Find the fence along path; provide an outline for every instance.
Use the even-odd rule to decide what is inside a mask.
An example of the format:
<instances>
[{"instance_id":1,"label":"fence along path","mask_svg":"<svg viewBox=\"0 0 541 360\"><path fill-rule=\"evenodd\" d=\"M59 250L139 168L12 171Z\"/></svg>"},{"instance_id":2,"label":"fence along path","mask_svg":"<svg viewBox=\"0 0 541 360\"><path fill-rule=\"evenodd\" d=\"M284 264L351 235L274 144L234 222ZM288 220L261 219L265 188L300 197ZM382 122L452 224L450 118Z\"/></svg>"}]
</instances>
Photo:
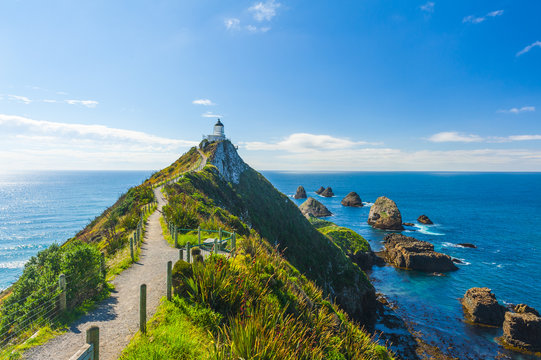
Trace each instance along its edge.
<instances>
[{"instance_id":1,"label":"fence along path","mask_svg":"<svg viewBox=\"0 0 541 360\"><path fill-rule=\"evenodd\" d=\"M149 218L139 261L118 275L113 282L115 289L111 296L100 303L97 308L79 319L69 327L69 331L53 339L45 344L29 350L24 354L24 359L53 359L57 360L70 359L86 341L86 329L92 326L98 326L100 334L100 360L117 359L124 348L139 328L139 293L141 284L147 284L147 313L149 318L154 314L161 298L166 295L166 281L167 261L175 262L179 256L179 250L173 248L164 240L159 219L161 210L166 201L161 193L160 188L155 188L154 192L158 203L158 209Z\"/></svg>"}]
</instances>

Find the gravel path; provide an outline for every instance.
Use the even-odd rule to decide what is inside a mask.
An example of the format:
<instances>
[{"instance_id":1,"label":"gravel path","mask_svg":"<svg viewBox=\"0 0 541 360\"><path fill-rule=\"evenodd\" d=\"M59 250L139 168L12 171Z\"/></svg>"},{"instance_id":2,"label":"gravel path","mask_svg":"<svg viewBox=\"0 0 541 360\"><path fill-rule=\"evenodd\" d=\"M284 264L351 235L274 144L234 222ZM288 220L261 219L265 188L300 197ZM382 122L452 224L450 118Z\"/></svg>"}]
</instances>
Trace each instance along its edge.
<instances>
[{"instance_id":1,"label":"gravel path","mask_svg":"<svg viewBox=\"0 0 541 360\"><path fill-rule=\"evenodd\" d=\"M115 290L109 298L102 301L96 309L81 318L70 326L69 331L38 347L28 350L24 355L24 359L34 359L38 360L53 359L57 360L68 359L86 342L86 329L93 325L100 326L100 360L110 360L118 358L123 348L127 346L133 335L139 330L139 291L141 284L147 284L147 320L154 314L161 298L166 295L166 267L168 261L177 261L179 254L178 250L170 247L163 237L159 220L161 208L167 203L158 187L154 192L158 201L158 210L149 217L141 253L139 261L118 275L113 282Z\"/></svg>"}]
</instances>

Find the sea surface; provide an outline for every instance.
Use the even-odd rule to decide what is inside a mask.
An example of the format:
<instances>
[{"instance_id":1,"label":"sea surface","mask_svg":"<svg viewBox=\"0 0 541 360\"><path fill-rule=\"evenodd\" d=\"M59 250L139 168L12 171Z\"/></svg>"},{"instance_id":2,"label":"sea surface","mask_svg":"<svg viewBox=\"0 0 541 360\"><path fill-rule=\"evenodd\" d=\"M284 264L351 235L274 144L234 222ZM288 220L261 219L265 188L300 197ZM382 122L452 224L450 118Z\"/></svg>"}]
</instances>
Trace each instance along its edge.
<instances>
[{"instance_id":1,"label":"sea surface","mask_svg":"<svg viewBox=\"0 0 541 360\"><path fill-rule=\"evenodd\" d=\"M490 359L494 358L527 359L531 358L503 350L494 340L502 330L476 327L465 324L459 299L469 287L484 286L492 289L501 303L526 303L541 311L541 173L391 173L379 172L345 173L294 173L262 172L279 191L292 197L298 185L304 185L309 196L316 197L335 214L328 220L355 230L369 241L373 250L380 250L386 232L372 229L366 222L371 204L380 196L384 195L396 201L405 222L416 223L418 215L427 214L436 224L431 226L417 224L404 234L434 243L436 249L464 261L458 271L441 276L386 267L374 267L370 275L377 290L398 306L397 312L422 333L425 340L446 350L448 354L464 359ZM8 286L21 274L25 261L54 242L61 243L73 236L132 186L137 185L150 176L151 171L117 172L99 171L73 172L47 172L0 175L0 289ZM362 208L347 208L340 205L340 200L350 191L357 191L366 205ZM321 198L313 192L321 186L331 186L336 194L334 198ZM474 243L478 249L460 248L457 243ZM299 204L303 200L292 200Z\"/></svg>"},{"instance_id":2,"label":"sea surface","mask_svg":"<svg viewBox=\"0 0 541 360\"><path fill-rule=\"evenodd\" d=\"M0 290L4 289L14 282L21 274L25 263L29 258L53 243L62 243L72 237L92 220L115 202L119 196L135 185L139 184L151 175L152 171L55 171L53 172L33 172L0 174Z\"/></svg>"},{"instance_id":3,"label":"sea surface","mask_svg":"<svg viewBox=\"0 0 541 360\"><path fill-rule=\"evenodd\" d=\"M433 243L436 250L462 260L458 271L439 276L397 269L390 266L374 267L370 275L377 290L398 306L398 313L420 331L427 342L445 349L447 353L463 359L491 359L496 357L518 359L531 358L504 350L495 343L494 338L502 335L500 329L480 328L465 324L459 299L471 286L490 287L502 304L526 303L541 311L541 173L385 173L379 172L347 173L302 173L262 172L276 188L291 197L299 185L304 185L308 195L317 198L335 215L327 219L355 230L368 240L373 250L381 250L383 238L388 232L373 229L366 223L371 205L381 195L387 196L396 202L405 222L415 223L416 227L402 233ZM340 200L351 191L356 191L367 206L360 208L341 207ZM321 186L331 186L336 196L332 198L323 198L314 193ZM435 224L431 226L418 224L416 218L425 213ZM474 243L477 249L459 247L457 243ZM300 205L304 200L292 200Z\"/></svg>"}]
</instances>

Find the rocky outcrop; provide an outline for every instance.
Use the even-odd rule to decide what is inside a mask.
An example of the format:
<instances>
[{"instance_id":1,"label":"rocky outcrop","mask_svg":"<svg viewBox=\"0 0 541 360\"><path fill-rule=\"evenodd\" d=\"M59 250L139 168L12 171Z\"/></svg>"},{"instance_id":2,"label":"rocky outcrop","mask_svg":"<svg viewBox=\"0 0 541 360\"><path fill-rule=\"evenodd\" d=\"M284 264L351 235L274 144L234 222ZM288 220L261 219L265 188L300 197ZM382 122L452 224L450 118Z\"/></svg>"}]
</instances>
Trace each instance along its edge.
<instances>
[{"instance_id":1,"label":"rocky outcrop","mask_svg":"<svg viewBox=\"0 0 541 360\"><path fill-rule=\"evenodd\" d=\"M331 187L327 187L324 191L319 194L320 196L327 197L333 197L334 195L334 194Z\"/></svg>"},{"instance_id":2,"label":"rocky outcrop","mask_svg":"<svg viewBox=\"0 0 541 360\"><path fill-rule=\"evenodd\" d=\"M295 199L303 199L307 198L306 192L303 186L299 186L296 191L295 195L294 196Z\"/></svg>"},{"instance_id":3,"label":"rocky outcrop","mask_svg":"<svg viewBox=\"0 0 541 360\"><path fill-rule=\"evenodd\" d=\"M508 312L505 315L503 326L503 339L506 344L527 350L536 352L541 351L541 317L531 312L516 313Z\"/></svg>"},{"instance_id":4,"label":"rocky outcrop","mask_svg":"<svg viewBox=\"0 0 541 360\"><path fill-rule=\"evenodd\" d=\"M362 201L359 195L355 192L351 192L345 196L341 201L342 206L355 207L362 207L363 205Z\"/></svg>"},{"instance_id":5,"label":"rocky outcrop","mask_svg":"<svg viewBox=\"0 0 541 360\"><path fill-rule=\"evenodd\" d=\"M386 197L382 196L377 199L375 203L371 208L367 222L373 227L378 229L391 230L403 230L402 222L402 218L397 206L395 202L390 199Z\"/></svg>"},{"instance_id":6,"label":"rocky outcrop","mask_svg":"<svg viewBox=\"0 0 541 360\"><path fill-rule=\"evenodd\" d=\"M489 288L482 288L474 287L467 290L461 301L466 319L474 323L478 324L496 326L501 326L504 320L505 308L497 302L496 298Z\"/></svg>"},{"instance_id":7,"label":"rocky outcrop","mask_svg":"<svg viewBox=\"0 0 541 360\"><path fill-rule=\"evenodd\" d=\"M444 272L453 271L458 269L453 262L450 256L440 253L434 251L434 246L430 243L400 234L389 234L384 239L385 248L380 254L388 263L397 267L402 268L427 272Z\"/></svg>"},{"instance_id":8,"label":"rocky outcrop","mask_svg":"<svg viewBox=\"0 0 541 360\"><path fill-rule=\"evenodd\" d=\"M418 217L417 221L420 223L428 225L432 225L433 223L426 215L422 215Z\"/></svg>"},{"instance_id":9,"label":"rocky outcrop","mask_svg":"<svg viewBox=\"0 0 541 360\"><path fill-rule=\"evenodd\" d=\"M230 141L227 140L216 143L216 148L213 152L209 162L217 168L220 174L226 181L238 184L240 179L240 176L248 167L240 157L237 152L234 146Z\"/></svg>"},{"instance_id":10,"label":"rocky outcrop","mask_svg":"<svg viewBox=\"0 0 541 360\"><path fill-rule=\"evenodd\" d=\"M540 315L538 311L532 307L529 306L525 304L519 304L513 307L515 308L513 309L515 313L531 313L539 317Z\"/></svg>"},{"instance_id":11,"label":"rocky outcrop","mask_svg":"<svg viewBox=\"0 0 541 360\"><path fill-rule=\"evenodd\" d=\"M315 191L317 195L318 193L318 195L321 194L324 190L325 192L325 188L322 186L321 185L319 189Z\"/></svg>"},{"instance_id":12,"label":"rocky outcrop","mask_svg":"<svg viewBox=\"0 0 541 360\"><path fill-rule=\"evenodd\" d=\"M460 243L457 245L463 247L468 248L477 248L476 245L469 243Z\"/></svg>"},{"instance_id":13,"label":"rocky outcrop","mask_svg":"<svg viewBox=\"0 0 541 360\"><path fill-rule=\"evenodd\" d=\"M298 207L305 216L324 217L331 216L332 214L324 205L315 199L310 197L302 204Z\"/></svg>"}]
</instances>

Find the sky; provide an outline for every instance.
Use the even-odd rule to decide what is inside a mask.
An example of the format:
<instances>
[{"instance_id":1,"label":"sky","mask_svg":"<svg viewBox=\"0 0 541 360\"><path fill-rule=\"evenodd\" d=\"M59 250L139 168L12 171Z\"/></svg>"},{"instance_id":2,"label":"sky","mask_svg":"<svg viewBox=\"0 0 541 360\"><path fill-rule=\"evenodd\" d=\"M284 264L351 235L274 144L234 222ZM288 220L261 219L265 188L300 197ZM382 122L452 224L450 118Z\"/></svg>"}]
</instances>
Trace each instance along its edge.
<instances>
[{"instance_id":1,"label":"sky","mask_svg":"<svg viewBox=\"0 0 541 360\"><path fill-rule=\"evenodd\" d=\"M322 171L541 171L541 27L539 21L541 2L521 0L468 1L464 0L405 1L377 0L326 1L310 0L246 0L62 1L0 0L0 167L5 171L62 169L153 170L165 167L211 132L218 116L224 124L226 133L248 164L259 170Z\"/></svg>"}]
</instances>

